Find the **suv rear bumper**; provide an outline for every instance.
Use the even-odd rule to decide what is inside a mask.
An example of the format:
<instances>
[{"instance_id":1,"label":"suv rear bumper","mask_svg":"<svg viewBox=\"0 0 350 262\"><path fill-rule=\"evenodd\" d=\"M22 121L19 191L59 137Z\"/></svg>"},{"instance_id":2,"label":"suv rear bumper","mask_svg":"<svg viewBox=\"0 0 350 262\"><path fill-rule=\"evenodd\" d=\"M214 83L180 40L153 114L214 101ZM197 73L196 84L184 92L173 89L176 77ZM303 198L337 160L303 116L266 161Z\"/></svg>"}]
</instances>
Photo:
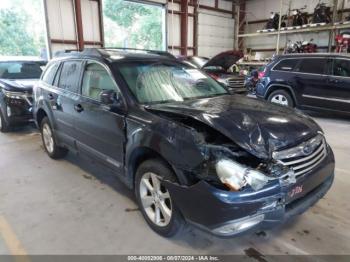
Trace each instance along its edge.
<instances>
[{"instance_id":1,"label":"suv rear bumper","mask_svg":"<svg viewBox=\"0 0 350 262\"><path fill-rule=\"evenodd\" d=\"M215 235L226 237L234 236L247 231L268 228L283 223L293 217L304 212L326 194L333 182L334 176L334 156L330 149L328 155L319 166L310 172L298 178L296 183L286 187L281 187L277 181L270 185L259 191L241 192L232 192L221 190L202 180L193 186L182 186L165 181L163 182L169 190L176 205L180 210L187 221Z\"/></svg>"}]
</instances>

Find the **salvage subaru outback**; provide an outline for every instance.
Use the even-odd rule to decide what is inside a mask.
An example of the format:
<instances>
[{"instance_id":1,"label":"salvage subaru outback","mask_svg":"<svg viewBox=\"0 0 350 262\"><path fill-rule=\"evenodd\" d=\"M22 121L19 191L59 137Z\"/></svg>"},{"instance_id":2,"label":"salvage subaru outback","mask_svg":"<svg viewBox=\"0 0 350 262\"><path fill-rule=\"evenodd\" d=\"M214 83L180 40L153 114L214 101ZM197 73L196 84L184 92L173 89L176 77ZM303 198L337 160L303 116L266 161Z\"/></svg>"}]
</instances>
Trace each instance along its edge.
<instances>
[{"instance_id":1,"label":"salvage subaru outback","mask_svg":"<svg viewBox=\"0 0 350 262\"><path fill-rule=\"evenodd\" d=\"M237 95L232 95L223 87L203 72L173 59L159 52L112 49L87 49L81 52L63 54L50 62L34 92L34 116L41 131L44 147L48 155L54 159L64 157L68 151L90 156L112 169L128 187L134 190L141 212L151 228L158 233L168 237L180 232L188 222L219 236L232 236L244 232L273 226L303 212L318 201L331 187L334 176L334 157L321 129L312 119L293 109Z\"/></svg>"}]
</instances>

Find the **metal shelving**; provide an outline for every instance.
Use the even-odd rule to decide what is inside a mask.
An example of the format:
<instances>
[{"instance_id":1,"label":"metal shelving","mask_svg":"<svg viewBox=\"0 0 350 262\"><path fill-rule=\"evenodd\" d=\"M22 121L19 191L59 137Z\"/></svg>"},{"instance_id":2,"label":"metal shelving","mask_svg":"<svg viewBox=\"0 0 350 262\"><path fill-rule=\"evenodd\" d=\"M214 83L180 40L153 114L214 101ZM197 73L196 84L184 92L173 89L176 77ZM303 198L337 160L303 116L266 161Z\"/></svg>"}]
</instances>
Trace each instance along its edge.
<instances>
[{"instance_id":1,"label":"metal shelving","mask_svg":"<svg viewBox=\"0 0 350 262\"><path fill-rule=\"evenodd\" d=\"M281 28L281 17L280 15L279 27L277 30L265 32L258 32L250 33L238 34L238 38L256 37L267 36L277 36L276 45L276 53L278 54L280 50L280 35L303 33L308 33L324 31L328 31L329 33L328 51L331 51L333 38L334 38L334 34L336 30L346 29L350 29L350 22L335 22L335 17L337 12L342 12L346 10L333 10L333 20L331 24L321 25L311 24L298 29ZM282 14L282 9L284 0L280 0L280 14ZM333 0L333 6L338 6L338 0Z\"/></svg>"},{"instance_id":2,"label":"metal shelving","mask_svg":"<svg viewBox=\"0 0 350 262\"><path fill-rule=\"evenodd\" d=\"M286 34L299 33L306 33L311 32L324 31L342 29L346 29L350 28L350 23L346 23L348 24L329 25L309 27L297 29L284 30L282 29L279 31L277 30L269 32L261 32L253 33L241 34L237 36L239 37L254 37L270 35Z\"/></svg>"}]
</instances>

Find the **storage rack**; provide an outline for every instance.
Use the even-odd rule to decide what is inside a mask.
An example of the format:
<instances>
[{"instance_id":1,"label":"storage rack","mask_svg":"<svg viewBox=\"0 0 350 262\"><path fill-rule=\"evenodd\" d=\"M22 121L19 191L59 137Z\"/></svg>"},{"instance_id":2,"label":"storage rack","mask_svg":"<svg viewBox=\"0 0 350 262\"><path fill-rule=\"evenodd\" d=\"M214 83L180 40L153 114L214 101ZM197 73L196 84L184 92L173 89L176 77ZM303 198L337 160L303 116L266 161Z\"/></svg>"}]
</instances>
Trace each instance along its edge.
<instances>
[{"instance_id":1,"label":"storage rack","mask_svg":"<svg viewBox=\"0 0 350 262\"><path fill-rule=\"evenodd\" d=\"M279 26L278 30L271 29L273 30L264 30L264 32L260 32L248 33L238 34L238 38L256 37L267 36L277 36L275 53L278 54L280 50L280 35L302 33L318 32L323 31L328 31L329 33L328 51L330 52L332 49L332 43L334 38L334 34L337 30L346 29L350 29L350 22L335 22L336 15L340 12L349 11L347 10L337 10L334 7L332 18L333 20L331 24L324 24L326 25L318 24L320 25L312 24L297 28L290 29L286 28L281 28L281 23L282 15L280 15ZM282 14L283 4L284 0L280 0L280 14ZM336 7L338 6L338 0L333 0L333 6ZM242 25L245 21L241 21Z\"/></svg>"}]
</instances>

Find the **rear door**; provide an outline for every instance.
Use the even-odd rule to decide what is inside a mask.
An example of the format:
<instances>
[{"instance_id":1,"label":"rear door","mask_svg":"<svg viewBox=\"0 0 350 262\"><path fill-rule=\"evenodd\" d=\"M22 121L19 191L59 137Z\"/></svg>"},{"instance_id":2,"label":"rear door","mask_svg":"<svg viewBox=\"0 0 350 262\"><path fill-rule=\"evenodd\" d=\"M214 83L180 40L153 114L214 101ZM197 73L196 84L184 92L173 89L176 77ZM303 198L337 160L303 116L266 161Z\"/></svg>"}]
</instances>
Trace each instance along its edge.
<instances>
[{"instance_id":1,"label":"rear door","mask_svg":"<svg viewBox=\"0 0 350 262\"><path fill-rule=\"evenodd\" d=\"M350 60L346 58L334 58L333 61L330 75L328 80L329 86L329 91L326 97L320 97L319 100L323 100L329 109L335 110L339 111L350 112Z\"/></svg>"},{"instance_id":2,"label":"rear door","mask_svg":"<svg viewBox=\"0 0 350 262\"><path fill-rule=\"evenodd\" d=\"M120 94L119 89L107 66L97 61L88 61L85 65L81 87L81 99L75 106L80 114L75 118L77 133L77 144L78 150L87 153L109 165L111 168L122 171L124 160L125 128L125 116L111 111L109 107L100 102L100 93L104 90L112 90Z\"/></svg>"},{"instance_id":3,"label":"rear door","mask_svg":"<svg viewBox=\"0 0 350 262\"><path fill-rule=\"evenodd\" d=\"M56 133L59 137L60 141L62 141L69 146L74 147L75 134L74 119L78 115L74 107L79 99L79 93L78 95L80 80L81 82L82 68L82 60L70 60L68 61L64 61L61 65L60 70L56 76L54 83L56 87L56 92L49 92L47 95L49 100L51 100L52 112L53 112L56 125L55 127Z\"/></svg>"},{"instance_id":4,"label":"rear door","mask_svg":"<svg viewBox=\"0 0 350 262\"><path fill-rule=\"evenodd\" d=\"M300 91L300 100L299 104L302 106L317 107L322 107L324 106L323 102L314 97L317 96L323 96L327 95L329 88L328 78L327 73L331 60L327 58L321 58L315 57L313 58L303 58L296 70L296 74L295 78L296 86L298 86Z\"/></svg>"}]
</instances>

